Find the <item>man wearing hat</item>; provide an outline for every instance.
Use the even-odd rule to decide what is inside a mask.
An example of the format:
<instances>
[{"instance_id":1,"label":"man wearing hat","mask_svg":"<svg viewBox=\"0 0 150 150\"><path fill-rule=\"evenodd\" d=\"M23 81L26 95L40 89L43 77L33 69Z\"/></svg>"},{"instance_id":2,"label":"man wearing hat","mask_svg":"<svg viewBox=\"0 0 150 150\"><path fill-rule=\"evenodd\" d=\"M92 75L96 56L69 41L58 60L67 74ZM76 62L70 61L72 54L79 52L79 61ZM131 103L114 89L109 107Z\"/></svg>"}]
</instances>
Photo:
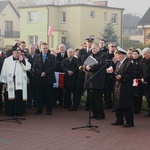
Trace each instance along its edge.
<instances>
[{"instance_id":1,"label":"man wearing hat","mask_svg":"<svg viewBox=\"0 0 150 150\"><path fill-rule=\"evenodd\" d=\"M6 103L6 113L10 115L17 115L13 113L17 113L19 115L24 114L25 112L25 102L22 101L27 101L27 76L26 74L27 70L30 70L31 66L27 59L25 59L21 56L21 52L20 49L14 47L13 50L12 55L4 60L4 62L1 73L1 82L4 83L4 87L5 89L7 85L8 99L8 100ZM14 104L18 105L16 106L17 110L14 110Z\"/></svg>"},{"instance_id":2,"label":"man wearing hat","mask_svg":"<svg viewBox=\"0 0 150 150\"><path fill-rule=\"evenodd\" d=\"M127 57L127 54L125 50L119 47L117 47L116 56L118 61L116 65L115 72L111 71L113 74L115 79L114 88L114 106L116 109L116 121L111 125L123 125L123 127L132 127L134 126L133 113L133 85L132 87L134 76L134 72L132 64ZM124 117L126 121L126 124L124 126L124 123ZM108 72L109 74L109 71Z\"/></svg>"},{"instance_id":3,"label":"man wearing hat","mask_svg":"<svg viewBox=\"0 0 150 150\"><path fill-rule=\"evenodd\" d=\"M87 48L80 49L79 52L77 63L79 69L78 78L77 88L75 96L75 101L74 99L73 107L69 110L73 111L77 109L80 103L80 102L83 92L84 89L82 88L84 87L85 73L83 70L83 66L84 62L86 59L91 53L91 46L94 40L94 37L90 36L89 36L85 38L87 46ZM85 107L87 107L84 109L88 111L90 107L89 101L87 99L86 105Z\"/></svg>"}]
</instances>

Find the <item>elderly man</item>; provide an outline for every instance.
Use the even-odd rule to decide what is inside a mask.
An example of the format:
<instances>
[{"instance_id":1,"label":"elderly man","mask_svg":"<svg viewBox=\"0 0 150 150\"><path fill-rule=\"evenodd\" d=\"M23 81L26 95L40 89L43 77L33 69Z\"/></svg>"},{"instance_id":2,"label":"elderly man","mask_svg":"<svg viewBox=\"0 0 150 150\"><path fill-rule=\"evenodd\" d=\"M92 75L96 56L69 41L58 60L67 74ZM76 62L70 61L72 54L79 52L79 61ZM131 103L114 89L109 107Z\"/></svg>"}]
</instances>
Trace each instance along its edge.
<instances>
[{"instance_id":1,"label":"elderly man","mask_svg":"<svg viewBox=\"0 0 150 150\"><path fill-rule=\"evenodd\" d=\"M143 84L144 93L146 97L147 101L147 103L149 111L147 115L145 116L150 117L150 48L147 47L143 49L142 52L143 57L144 57L141 62L141 78L142 78L141 80Z\"/></svg>"},{"instance_id":2,"label":"elderly man","mask_svg":"<svg viewBox=\"0 0 150 150\"><path fill-rule=\"evenodd\" d=\"M5 59L4 62L1 73L1 82L4 83L5 88L7 83L8 99L8 101L6 105L6 113L13 115L14 113L14 111L19 115L24 114L25 112L25 103L22 102L27 100L27 78L26 71L30 70L31 66L31 65L26 58L25 60L21 55L21 53L20 49L18 50L15 46L13 50L13 55ZM18 109L16 110L15 111L13 107L14 103L17 105L16 107Z\"/></svg>"},{"instance_id":3,"label":"elderly man","mask_svg":"<svg viewBox=\"0 0 150 150\"><path fill-rule=\"evenodd\" d=\"M125 116L126 124L123 126L126 127L132 127L134 126L133 113L133 88L132 86L134 77L134 73L132 64L129 60L126 55L127 54L126 51L119 47L118 46L118 50L116 52L118 62L117 62L114 75L115 80L114 87L114 97L116 112L116 121L111 125L123 125L124 123L124 118ZM112 69L111 72L113 72Z\"/></svg>"},{"instance_id":4,"label":"elderly man","mask_svg":"<svg viewBox=\"0 0 150 150\"><path fill-rule=\"evenodd\" d=\"M97 63L98 64L90 65L91 64L85 65L85 72L86 70L85 77L85 87L87 90L87 97L90 101L91 102L91 106L93 114L92 118L94 118L98 120L104 119L105 117L105 115L103 111L103 102L102 97L104 88L105 78L105 61L107 58L107 53L104 53L101 51L100 50L97 43L93 43L91 47L92 48L92 52L91 56L96 59ZM94 77L92 76L96 73L97 73ZM88 79L93 78L90 80ZM101 71L98 70L102 69L101 70Z\"/></svg>"},{"instance_id":5,"label":"elderly man","mask_svg":"<svg viewBox=\"0 0 150 150\"><path fill-rule=\"evenodd\" d=\"M72 105L71 94L73 94L73 103L74 101L76 87L77 77L78 70L77 63L77 58L74 57L74 50L71 48L67 50L67 58L62 61L62 69L65 74L65 78L64 87L65 90L64 95L64 107L67 108L71 108Z\"/></svg>"}]
</instances>

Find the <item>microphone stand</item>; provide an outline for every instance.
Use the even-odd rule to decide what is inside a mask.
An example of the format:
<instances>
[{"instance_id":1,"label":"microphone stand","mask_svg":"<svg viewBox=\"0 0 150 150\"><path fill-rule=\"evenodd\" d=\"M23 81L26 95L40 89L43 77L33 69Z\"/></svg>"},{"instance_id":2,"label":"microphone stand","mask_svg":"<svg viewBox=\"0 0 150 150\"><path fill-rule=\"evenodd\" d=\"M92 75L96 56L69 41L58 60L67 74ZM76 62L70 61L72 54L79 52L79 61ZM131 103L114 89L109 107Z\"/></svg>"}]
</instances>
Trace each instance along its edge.
<instances>
[{"instance_id":1,"label":"microphone stand","mask_svg":"<svg viewBox=\"0 0 150 150\"><path fill-rule=\"evenodd\" d=\"M92 112L91 104L92 98L91 100L92 94L92 81L95 76L103 69L108 65L108 62L106 62L103 67L102 67L94 74L86 81L86 83L90 82L90 96L89 97L90 101L89 99L90 103L90 107L89 111L88 122L86 126L84 126L72 128L72 130L84 128L89 128L97 132L98 133L100 132L94 128L98 128L98 126L93 126L91 122L91 110Z\"/></svg>"},{"instance_id":2,"label":"microphone stand","mask_svg":"<svg viewBox=\"0 0 150 150\"><path fill-rule=\"evenodd\" d=\"M16 79L15 71L16 73L17 60L15 61L15 65L13 77L14 87L14 91L15 97L13 105L13 118L9 119L4 119L0 120L0 121L13 120L14 120L20 124L22 123L18 120L21 119L19 120L24 120L27 118L18 118L17 115L17 107L18 99L16 97L16 81L15 83Z\"/></svg>"}]
</instances>

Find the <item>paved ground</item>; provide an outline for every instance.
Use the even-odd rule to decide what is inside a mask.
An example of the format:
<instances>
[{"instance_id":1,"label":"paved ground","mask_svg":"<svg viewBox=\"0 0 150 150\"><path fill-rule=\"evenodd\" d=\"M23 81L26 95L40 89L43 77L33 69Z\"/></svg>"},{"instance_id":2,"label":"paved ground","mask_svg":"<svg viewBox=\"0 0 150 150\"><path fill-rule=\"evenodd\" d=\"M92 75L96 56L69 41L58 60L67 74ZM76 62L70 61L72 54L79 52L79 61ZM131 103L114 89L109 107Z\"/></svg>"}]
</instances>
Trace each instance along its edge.
<instances>
[{"instance_id":1,"label":"paved ground","mask_svg":"<svg viewBox=\"0 0 150 150\"><path fill-rule=\"evenodd\" d=\"M35 109L30 107L26 116L26 120L22 121L21 125L16 122L15 120L3 121L0 122L0 150L148 150L150 146L150 118L145 117L143 116L145 112L139 115L135 115L135 128L124 128L121 126L111 126L110 123L114 122L115 118L115 114L110 110L105 110L106 118L105 120L96 120L92 119L91 121L92 125L98 125L99 134L93 130L89 128L82 129L72 130L73 127L87 126L88 120L88 112L84 111L82 108L77 111L72 112L66 111L68 110L62 108L58 108L54 109L52 116L47 116L45 112L40 115L34 115ZM9 117L4 115L0 115L0 119L9 118Z\"/></svg>"}]
</instances>

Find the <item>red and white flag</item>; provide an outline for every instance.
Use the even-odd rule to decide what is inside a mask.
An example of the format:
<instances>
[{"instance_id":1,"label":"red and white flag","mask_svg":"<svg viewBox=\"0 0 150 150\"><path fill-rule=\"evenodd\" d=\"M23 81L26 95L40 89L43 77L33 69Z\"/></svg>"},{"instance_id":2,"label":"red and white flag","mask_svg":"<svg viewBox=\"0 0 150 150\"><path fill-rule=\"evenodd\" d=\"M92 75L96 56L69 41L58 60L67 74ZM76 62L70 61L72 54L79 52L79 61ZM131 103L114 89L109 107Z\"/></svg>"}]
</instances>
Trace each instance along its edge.
<instances>
[{"instance_id":1,"label":"red and white flag","mask_svg":"<svg viewBox=\"0 0 150 150\"><path fill-rule=\"evenodd\" d=\"M138 81L139 83L138 79L134 79L133 82L133 86L138 86Z\"/></svg>"},{"instance_id":2,"label":"red and white flag","mask_svg":"<svg viewBox=\"0 0 150 150\"><path fill-rule=\"evenodd\" d=\"M56 88L63 88L64 86L64 73L59 72L55 72L56 83L53 84L53 87Z\"/></svg>"},{"instance_id":3,"label":"red and white flag","mask_svg":"<svg viewBox=\"0 0 150 150\"><path fill-rule=\"evenodd\" d=\"M52 27L50 25L48 31L48 36L52 36L53 31L54 31Z\"/></svg>"}]
</instances>

